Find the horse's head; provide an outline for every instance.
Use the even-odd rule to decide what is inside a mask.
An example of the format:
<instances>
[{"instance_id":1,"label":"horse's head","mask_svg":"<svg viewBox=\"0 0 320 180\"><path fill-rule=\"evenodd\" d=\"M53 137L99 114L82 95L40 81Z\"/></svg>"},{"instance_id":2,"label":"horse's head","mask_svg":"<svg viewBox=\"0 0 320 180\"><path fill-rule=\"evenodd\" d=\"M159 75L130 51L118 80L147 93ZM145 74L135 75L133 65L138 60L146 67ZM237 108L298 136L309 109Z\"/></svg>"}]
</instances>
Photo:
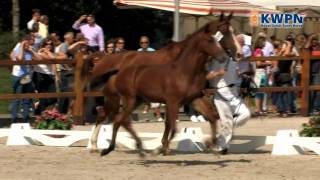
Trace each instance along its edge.
<instances>
[{"instance_id":1,"label":"horse's head","mask_svg":"<svg viewBox=\"0 0 320 180\"><path fill-rule=\"evenodd\" d=\"M213 36L212 34L213 28L212 23L209 23L204 26L203 33L197 35L198 39L198 46L201 50L201 51L209 56L222 61L226 60L227 56L227 54L226 52L220 44L218 39Z\"/></svg>"},{"instance_id":2,"label":"horse's head","mask_svg":"<svg viewBox=\"0 0 320 180\"><path fill-rule=\"evenodd\" d=\"M234 59L236 59L238 56L242 51L241 47L234 34L234 32L230 22L233 16L233 13L229 14L229 16L225 17L224 13L222 12L220 16L219 23L218 23L216 32L214 35L228 55Z\"/></svg>"}]
</instances>

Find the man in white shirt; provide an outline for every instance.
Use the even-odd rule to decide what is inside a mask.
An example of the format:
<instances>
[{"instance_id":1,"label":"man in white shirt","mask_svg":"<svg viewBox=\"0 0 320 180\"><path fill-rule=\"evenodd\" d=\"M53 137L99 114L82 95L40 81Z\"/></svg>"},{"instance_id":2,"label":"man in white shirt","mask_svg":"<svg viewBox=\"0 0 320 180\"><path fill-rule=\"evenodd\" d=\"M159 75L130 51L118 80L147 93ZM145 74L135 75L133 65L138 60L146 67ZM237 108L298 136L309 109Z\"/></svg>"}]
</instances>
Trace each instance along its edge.
<instances>
[{"instance_id":1,"label":"man in white shirt","mask_svg":"<svg viewBox=\"0 0 320 180\"><path fill-rule=\"evenodd\" d=\"M32 18L27 24L27 26L28 30L32 30L33 28L33 24L40 21L40 10L38 9L33 9L32 12Z\"/></svg>"},{"instance_id":2,"label":"man in white shirt","mask_svg":"<svg viewBox=\"0 0 320 180\"><path fill-rule=\"evenodd\" d=\"M217 143L216 150L224 154L228 152L229 146L233 133L233 129L240 126L244 125L251 115L250 111L245 104L239 95L239 88L235 85L237 82L239 77L236 71L237 63L230 59L223 63L219 63L219 61L213 60L212 62L210 71L207 76L207 79L210 80L211 86L217 89L216 93L214 95L214 103L217 109L220 119L218 122L218 130ZM217 73L223 71L217 77Z\"/></svg>"}]
</instances>

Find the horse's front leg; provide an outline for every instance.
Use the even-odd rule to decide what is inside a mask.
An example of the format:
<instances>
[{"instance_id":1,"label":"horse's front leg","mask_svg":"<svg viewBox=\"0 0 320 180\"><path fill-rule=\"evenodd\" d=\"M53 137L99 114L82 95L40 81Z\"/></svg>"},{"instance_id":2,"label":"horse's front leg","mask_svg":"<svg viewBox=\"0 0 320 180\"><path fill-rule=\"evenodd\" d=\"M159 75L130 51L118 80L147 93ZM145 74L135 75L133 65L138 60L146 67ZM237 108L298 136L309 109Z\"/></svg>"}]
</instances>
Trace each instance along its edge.
<instances>
[{"instance_id":1,"label":"horse's front leg","mask_svg":"<svg viewBox=\"0 0 320 180\"><path fill-rule=\"evenodd\" d=\"M219 119L219 115L215 107L209 97L204 96L194 100L192 103L192 105L194 108L196 110L206 117L210 124L212 137L211 140L208 141L207 139L206 144L208 147L212 147L216 142L217 130L217 122Z\"/></svg>"},{"instance_id":2,"label":"horse's front leg","mask_svg":"<svg viewBox=\"0 0 320 180\"><path fill-rule=\"evenodd\" d=\"M177 102L167 102L166 109L166 120L165 124L166 126L164 135L162 141L162 149L163 155L167 155L169 152L169 146L171 141L174 137L176 133L177 130L176 126L177 114L179 110L179 103ZM170 138L168 138L169 134L170 132Z\"/></svg>"}]
</instances>

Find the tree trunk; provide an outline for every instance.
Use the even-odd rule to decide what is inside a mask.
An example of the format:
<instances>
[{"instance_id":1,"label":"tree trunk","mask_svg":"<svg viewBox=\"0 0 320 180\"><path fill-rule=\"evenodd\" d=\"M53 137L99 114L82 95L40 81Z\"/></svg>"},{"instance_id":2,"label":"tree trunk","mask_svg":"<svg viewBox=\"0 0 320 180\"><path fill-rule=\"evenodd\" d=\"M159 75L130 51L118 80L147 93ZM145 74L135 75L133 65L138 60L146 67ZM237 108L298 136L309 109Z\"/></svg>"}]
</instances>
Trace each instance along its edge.
<instances>
[{"instance_id":1,"label":"tree trunk","mask_svg":"<svg viewBox=\"0 0 320 180\"><path fill-rule=\"evenodd\" d=\"M20 23L20 11L19 0L12 0L12 32L14 37L17 37L18 35Z\"/></svg>"}]
</instances>

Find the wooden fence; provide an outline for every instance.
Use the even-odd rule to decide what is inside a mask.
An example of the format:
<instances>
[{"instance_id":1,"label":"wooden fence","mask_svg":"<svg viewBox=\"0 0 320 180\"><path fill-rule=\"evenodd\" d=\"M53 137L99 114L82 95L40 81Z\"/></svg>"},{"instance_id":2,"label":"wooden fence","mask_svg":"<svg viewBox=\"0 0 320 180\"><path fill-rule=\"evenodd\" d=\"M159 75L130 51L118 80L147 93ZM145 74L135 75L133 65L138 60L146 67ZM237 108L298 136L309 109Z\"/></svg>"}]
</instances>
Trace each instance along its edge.
<instances>
[{"instance_id":1,"label":"wooden fence","mask_svg":"<svg viewBox=\"0 0 320 180\"><path fill-rule=\"evenodd\" d=\"M83 92L82 89L84 81L81 78L81 70L84 64L83 55L80 53L78 53L74 60L44 60L38 61L34 60L30 61L16 61L4 60L0 61L0 67L10 67L14 65L25 65L48 64L72 64L75 66L74 79L74 92L48 93L36 93L14 94L0 94L0 100L5 100L23 98L54 98L71 97L75 98L75 102L73 112L73 114L77 124L83 124L83 119L85 110L84 106L84 99L87 97L102 96L102 92ZM273 57L251 58L252 61L279 61L294 60L302 62L302 66L301 85L294 87L265 87L257 89L260 92L265 92L269 93L272 92L295 91L302 91L302 95L300 103L300 110L302 116L308 116L309 104L309 95L310 91L320 90L320 85L314 86L310 86L310 61L320 59L320 56L310 56L310 52L305 49L301 56L295 57Z\"/></svg>"}]
</instances>

